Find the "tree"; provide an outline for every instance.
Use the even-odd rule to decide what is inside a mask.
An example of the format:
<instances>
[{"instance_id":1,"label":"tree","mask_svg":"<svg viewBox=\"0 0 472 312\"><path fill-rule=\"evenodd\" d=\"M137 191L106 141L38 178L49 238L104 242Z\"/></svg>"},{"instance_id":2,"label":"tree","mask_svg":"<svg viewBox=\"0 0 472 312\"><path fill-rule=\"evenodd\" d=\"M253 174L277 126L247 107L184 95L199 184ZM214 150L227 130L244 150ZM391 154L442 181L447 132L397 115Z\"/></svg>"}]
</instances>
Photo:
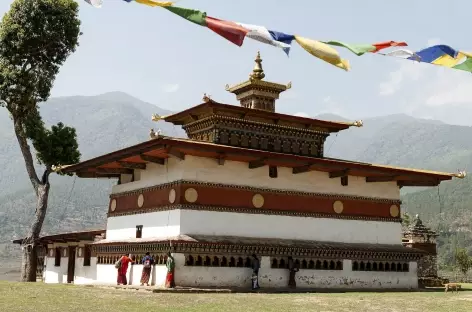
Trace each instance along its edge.
<instances>
[{"instance_id":1,"label":"tree","mask_svg":"<svg viewBox=\"0 0 472 312\"><path fill-rule=\"evenodd\" d=\"M460 248L456 249L455 254L456 265L461 272L465 275L469 270L472 266L472 259L468 254L466 249L464 248Z\"/></svg>"},{"instance_id":2,"label":"tree","mask_svg":"<svg viewBox=\"0 0 472 312\"><path fill-rule=\"evenodd\" d=\"M22 246L22 281L36 281L37 253L37 245L43 222L46 215L50 185L49 178L55 166L77 163L80 157L75 129L59 123L50 129L46 129L39 112L39 104L44 102L49 98L51 89L61 66L78 45L78 40L80 33L80 21L78 17L78 4L73 0L15 0L3 18L0 25L0 106L7 108L13 123L13 127L25 164L26 170L36 196L36 206L32 224ZM29 143L35 148L37 161L43 168L42 177L38 177Z\"/></svg>"},{"instance_id":3,"label":"tree","mask_svg":"<svg viewBox=\"0 0 472 312\"><path fill-rule=\"evenodd\" d=\"M404 214L403 212L402 221L402 226L406 228L408 228L411 224L411 219L410 215L406 212Z\"/></svg>"}]
</instances>

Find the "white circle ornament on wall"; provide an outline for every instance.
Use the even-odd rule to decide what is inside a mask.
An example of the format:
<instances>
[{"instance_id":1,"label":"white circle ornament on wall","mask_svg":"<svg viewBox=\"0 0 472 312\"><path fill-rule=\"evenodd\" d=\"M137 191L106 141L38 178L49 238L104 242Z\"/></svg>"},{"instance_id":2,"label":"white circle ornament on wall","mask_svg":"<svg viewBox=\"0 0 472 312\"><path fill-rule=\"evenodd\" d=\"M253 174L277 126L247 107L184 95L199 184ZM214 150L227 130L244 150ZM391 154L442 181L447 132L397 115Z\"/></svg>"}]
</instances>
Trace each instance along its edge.
<instances>
[{"instance_id":1,"label":"white circle ornament on wall","mask_svg":"<svg viewBox=\"0 0 472 312\"><path fill-rule=\"evenodd\" d=\"M116 209L117 204L116 199L112 199L110 206L110 210L113 211L117 210Z\"/></svg>"},{"instance_id":2,"label":"white circle ornament on wall","mask_svg":"<svg viewBox=\"0 0 472 312\"><path fill-rule=\"evenodd\" d=\"M335 201L333 205L333 209L335 213L340 214L343 212L343 203L340 201Z\"/></svg>"},{"instance_id":3,"label":"white circle ornament on wall","mask_svg":"<svg viewBox=\"0 0 472 312\"><path fill-rule=\"evenodd\" d=\"M393 217L398 217L399 215L399 209L397 205L392 205L390 208L390 215Z\"/></svg>"},{"instance_id":4,"label":"white circle ornament on wall","mask_svg":"<svg viewBox=\"0 0 472 312\"><path fill-rule=\"evenodd\" d=\"M255 194L252 199L252 203L255 208L262 208L264 204L264 197L260 194Z\"/></svg>"},{"instance_id":5,"label":"white circle ornament on wall","mask_svg":"<svg viewBox=\"0 0 472 312\"><path fill-rule=\"evenodd\" d=\"M187 202L191 203L195 203L197 201L198 197L198 193L196 189L192 188L187 188L185 192L185 198Z\"/></svg>"},{"instance_id":6,"label":"white circle ornament on wall","mask_svg":"<svg viewBox=\"0 0 472 312\"><path fill-rule=\"evenodd\" d=\"M141 194L138 196L138 200L137 203L139 208L141 208L143 206L144 202L144 196L145 195Z\"/></svg>"},{"instance_id":7,"label":"white circle ornament on wall","mask_svg":"<svg viewBox=\"0 0 472 312\"><path fill-rule=\"evenodd\" d=\"M169 198L168 198L170 203L173 204L175 202L176 198L176 193L175 189L171 189L169 192Z\"/></svg>"}]
</instances>

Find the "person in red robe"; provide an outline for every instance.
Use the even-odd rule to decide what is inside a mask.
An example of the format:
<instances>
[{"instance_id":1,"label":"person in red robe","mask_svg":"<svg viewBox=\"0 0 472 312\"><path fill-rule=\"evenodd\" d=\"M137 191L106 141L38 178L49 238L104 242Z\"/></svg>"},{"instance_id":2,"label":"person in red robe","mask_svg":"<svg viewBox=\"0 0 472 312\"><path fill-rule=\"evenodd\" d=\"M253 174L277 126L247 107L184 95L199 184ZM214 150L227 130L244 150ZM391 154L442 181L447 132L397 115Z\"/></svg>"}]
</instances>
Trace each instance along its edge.
<instances>
[{"instance_id":1,"label":"person in red robe","mask_svg":"<svg viewBox=\"0 0 472 312\"><path fill-rule=\"evenodd\" d=\"M167 271L165 286L167 288L174 288L175 286L174 275L175 265L175 261L170 252L168 252L167 255L167 259L166 263Z\"/></svg>"},{"instance_id":2,"label":"person in red robe","mask_svg":"<svg viewBox=\"0 0 472 312\"><path fill-rule=\"evenodd\" d=\"M127 278L126 276L129 264L134 262L129 256L129 254L125 254L120 258L120 262L121 264L117 269L118 276L117 279L117 285L123 284L121 285L127 285Z\"/></svg>"}]
</instances>

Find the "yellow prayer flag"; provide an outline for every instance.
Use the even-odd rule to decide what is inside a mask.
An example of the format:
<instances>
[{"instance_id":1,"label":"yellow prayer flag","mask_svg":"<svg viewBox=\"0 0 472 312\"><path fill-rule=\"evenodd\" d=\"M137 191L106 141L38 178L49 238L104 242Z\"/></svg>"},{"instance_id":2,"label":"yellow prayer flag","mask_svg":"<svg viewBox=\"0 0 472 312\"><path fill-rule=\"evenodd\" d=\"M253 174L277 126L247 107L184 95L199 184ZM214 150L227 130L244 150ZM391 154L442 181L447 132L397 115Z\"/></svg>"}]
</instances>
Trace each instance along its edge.
<instances>
[{"instance_id":1,"label":"yellow prayer flag","mask_svg":"<svg viewBox=\"0 0 472 312\"><path fill-rule=\"evenodd\" d=\"M349 61L341 58L338 52L333 48L328 45L318 41L298 36L295 36L295 39L298 44L308 52L314 56L323 60L335 66L348 71L350 68Z\"/></svg>"},{"instance_id":2,"label":"yellow prayer flag","mask_svg":"<svg viewBox=\"0 0 472 312\"><path fill-rule=\"evenodd\" d=\"M171 6L175 3L171 1L166 1L148 0L134 0L138 3L154 7L158 6L161 7L166 7Z\"/></svg>"}]
</instances>

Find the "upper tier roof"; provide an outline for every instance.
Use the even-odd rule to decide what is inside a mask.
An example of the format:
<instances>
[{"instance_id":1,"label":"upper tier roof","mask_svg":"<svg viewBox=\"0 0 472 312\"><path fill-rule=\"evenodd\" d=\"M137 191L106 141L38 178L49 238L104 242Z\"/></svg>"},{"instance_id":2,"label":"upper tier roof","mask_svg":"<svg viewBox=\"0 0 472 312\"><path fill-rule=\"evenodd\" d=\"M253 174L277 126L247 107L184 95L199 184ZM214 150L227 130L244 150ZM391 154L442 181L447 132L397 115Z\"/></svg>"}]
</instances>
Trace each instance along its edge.
<instances>
[{"instance_id":1,"label":"upper tier roof","mask_svg":"<svg viewBox=\"0 0 472 312\"><path fill-rule=\"evenodd\" d=\"M222 164L227 160L246 162L249 169L257 168L266 165L292 168L293 175L313 170L327 172L333 178L348 175L366 177L366 182L380 182L397 181L399 186L437 186L441 181L450 180L454 177L461 177L460 174L422 170L380 165L328 158L317 158L248 149L204 142L166 137L160 137L73 165L61 167L64 173L75 173L80 177L90 178L105 177L111 178L118 177L122 174L132 174L134 169L144 170L149 162L153 163L164 164L166 158L173 157L184 159L185 155L212 158Z\"/></svg>"}]
</instances>

